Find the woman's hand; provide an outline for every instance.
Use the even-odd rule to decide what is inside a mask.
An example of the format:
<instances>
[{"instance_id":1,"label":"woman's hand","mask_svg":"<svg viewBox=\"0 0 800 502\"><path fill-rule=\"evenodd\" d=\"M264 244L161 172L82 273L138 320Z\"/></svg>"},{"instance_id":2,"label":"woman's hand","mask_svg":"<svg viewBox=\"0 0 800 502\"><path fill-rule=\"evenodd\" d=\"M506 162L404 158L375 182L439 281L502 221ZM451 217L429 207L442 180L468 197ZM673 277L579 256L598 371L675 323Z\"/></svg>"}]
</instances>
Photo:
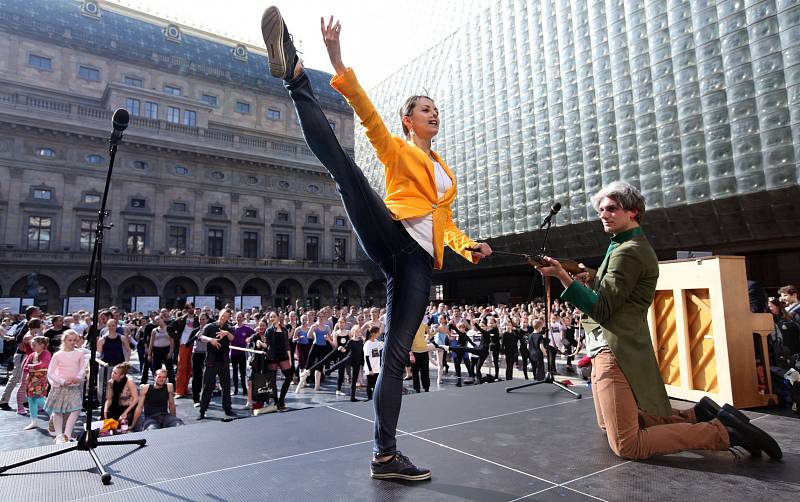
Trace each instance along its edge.
<instances>
[{"instance_id":1,"label":"woman's hand","mask_svg":"<svg viewBox=\"0 0 800 502\"><path fill-rule=\"evenodd\" d=\"M346 68L341 59L340 35L341 27L339 21L334 22L334 18L332 15L327 24L327 26L323 17L320 18L321 26L321 31L323 38L331 63L336 71L337 75L342 75L346 72Z\"/></svg>"},{"instance_id":2,"label":"woman's hand","mask_svg":"<svg viewBox=\"0 0 800 502\"><path fill-rule=\"evenodd\" d=\"M492 249L486 242L482 242L471 248L472 254L480 259L490 256L492 253Z\"/></svg>"}]
</instances>

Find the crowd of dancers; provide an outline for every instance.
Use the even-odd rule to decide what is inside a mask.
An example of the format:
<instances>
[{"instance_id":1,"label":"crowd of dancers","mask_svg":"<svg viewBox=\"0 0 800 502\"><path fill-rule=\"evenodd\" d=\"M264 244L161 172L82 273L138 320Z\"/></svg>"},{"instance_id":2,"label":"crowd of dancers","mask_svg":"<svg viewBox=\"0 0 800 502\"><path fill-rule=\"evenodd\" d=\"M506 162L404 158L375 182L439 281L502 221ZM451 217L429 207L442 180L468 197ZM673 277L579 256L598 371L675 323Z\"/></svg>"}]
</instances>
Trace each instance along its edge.
<instances>
[{"instance_id":1,"label":"crowd of dancers","mask_svg":"<svg viewBox=\"0 0 800 502\"><path fill-rule=\"evenodd\" d=\"M371 400L381 366L385 334L385 308L336 308L306 309L300 306L269 311L254 309L234 312L227 307L215 312L188 304L183 309L163 310L149 314L126 313L115 307L100 311L98 319L102 327L96 343L100 377L97 388L90 391L103 416L133 430L181 425L175 413L175 399L191 398L203 419L214 395L218 395L224 412L235 417L230 395L247 396L245 414L286 410L287 393L329 392L331 386L322 382L335 380L336 395L349 396L351 401ZM429 392L432 380L440 386L453 373L456 387L513 378L515 366L526 378L542 378L546 368L554 374L556 356L562 353L568 363L561 371L573 372L572 360L581 346L583 333L572 325L580 313L574 307L556 300L551 309L550 336L544 329L544 304L540 301L514 306L478 306L429 304L406 361L405 378L411 381L413 392ZM0 407L10 411L9 398L15 397L17 413L32 418L25 430L44 428L48 416L51 430L60 442L70 440L83 403L89 353L84 341L91 319L85 311L68 316L48 315L31 306L21 320L6 314L2 324L6 363L13 367Z\"/></svg>"}]
</instances>

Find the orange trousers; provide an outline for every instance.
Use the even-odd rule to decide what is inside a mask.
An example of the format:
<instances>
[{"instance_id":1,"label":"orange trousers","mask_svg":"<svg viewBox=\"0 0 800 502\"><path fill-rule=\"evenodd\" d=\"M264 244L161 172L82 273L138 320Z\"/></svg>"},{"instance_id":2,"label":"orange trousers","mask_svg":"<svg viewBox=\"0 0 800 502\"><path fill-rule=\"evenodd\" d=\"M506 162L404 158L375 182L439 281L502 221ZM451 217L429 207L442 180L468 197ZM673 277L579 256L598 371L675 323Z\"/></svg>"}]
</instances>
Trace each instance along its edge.
<instances>
[{"instance_id":1,"label":"orange trousers","mask_svg":"<svg viewBox=\"0 0 800 502\"><path fill-rule=\"evenodd\" d=\"M673 414L668 417L655 416L639 410L632 390L615 357L611 351L602 351L594 357L591 376L593 395L598 424L602 430L606 432L609 444L614 453L622 458L634 460L646 459L658 455L669 454L687 450L726 450L730 445L729 435L725 427L716 419L709 422L696 423L693 409L682 411L673 409Z\"/></svg>"},{"instance_id":2,"label":"orange trousers","mask_svg":"<svg viewBox=\"0 0 800 502\"><path fill-rule=\"evenodd\" d=\"M185 347L182 343L179 348L178 359L178 363L176 379L176 395L185 396L189 394L189 389L188 387L192 372L192 347Z\"/></svg>"}]
</instances>

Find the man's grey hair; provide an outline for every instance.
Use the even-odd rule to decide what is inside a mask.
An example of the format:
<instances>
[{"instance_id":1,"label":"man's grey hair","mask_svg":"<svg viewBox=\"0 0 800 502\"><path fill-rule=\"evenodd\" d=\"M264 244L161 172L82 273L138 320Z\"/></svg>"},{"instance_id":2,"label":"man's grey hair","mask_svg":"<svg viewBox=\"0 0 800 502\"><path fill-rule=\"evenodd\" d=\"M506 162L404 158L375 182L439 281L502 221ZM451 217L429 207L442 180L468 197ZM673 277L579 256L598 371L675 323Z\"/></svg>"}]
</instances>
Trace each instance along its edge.
<instances>
[{"instance_id":1,"label":"man's grey hair","mask_svg":"<svg viewBox=\"0 0 800 502\"><path fill-rule=\"evenodd\" d=\"M645 212L645 199L636 187L628 183L620 181L615 181L603 188L593 196L591 198L592 207L597 210L602 199L606 197L612 199L622 206L623 210L636 210L637 214L635 218L640 224Z\"/></svg>"}]
</instances>

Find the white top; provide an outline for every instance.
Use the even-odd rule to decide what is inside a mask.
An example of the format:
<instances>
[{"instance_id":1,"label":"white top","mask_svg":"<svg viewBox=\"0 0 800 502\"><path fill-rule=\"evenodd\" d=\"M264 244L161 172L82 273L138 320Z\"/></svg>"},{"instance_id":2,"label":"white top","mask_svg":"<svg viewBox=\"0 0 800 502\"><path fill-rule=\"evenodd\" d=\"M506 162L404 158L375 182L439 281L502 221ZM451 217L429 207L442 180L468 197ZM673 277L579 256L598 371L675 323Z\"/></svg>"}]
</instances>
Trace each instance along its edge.
<instances>
[{"instance_id":1,"label":"white top","mask_svg":"<svg viewBox=\"0 0 800 502\"><path fill-rule=\"evenodd\" d=\"M420 217L401 220L404 226L411 237L426 251L432 256L434 256L433 241L432 214L428 214ZM438 199L442 199L445 194L452 186L452 181L446 172L438 162L433 161Z\"/></svg>"},{"instance_id":2,"label":"white top","mask_svg":"<svg viewBox=\"0 0 800 502\"><path fill-rule=\"evenodd\" d=\"M191 317L187 317L185 326L180 339L180 344L182 345L186 344L190 337L191 333L198 322L198 319L193 316Z\"/></svg>"},{"instance_id":3,"label":"white top","mask_svg":"<svg viewBox=\"0 0 800 502\"><path fill-rule=\"evenodd\" d=\"M372 370L364 363L364 375L369 376L371 370L376 374L379 374L381 367L381 360L380 353L383 348L384 344L383 342L375 340L366 341L363 348L365 356L369 360Z\"/></svg>"},{"instance_id":4,"label":"white top","mask_svg":"<svg viewBox=\"0 0 800 502\"><path fill-rule=\"evenodd\" d=\"M476 347L480 346L482 341L482 333L476 329L470 328L467 332L467 336L471 339ZM480 357L479 355L470 353L471 357L476 359Z\"/></svg>"}]
</instances>

